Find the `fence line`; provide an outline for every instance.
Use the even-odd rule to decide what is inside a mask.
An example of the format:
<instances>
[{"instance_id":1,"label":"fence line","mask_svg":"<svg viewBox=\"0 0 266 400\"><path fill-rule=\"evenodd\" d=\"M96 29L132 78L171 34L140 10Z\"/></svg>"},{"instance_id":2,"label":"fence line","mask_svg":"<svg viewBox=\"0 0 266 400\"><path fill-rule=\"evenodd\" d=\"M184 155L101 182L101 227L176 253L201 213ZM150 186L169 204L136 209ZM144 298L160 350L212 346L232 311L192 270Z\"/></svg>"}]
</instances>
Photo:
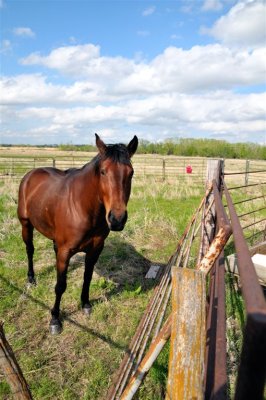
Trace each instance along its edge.
<instances>
[{"instance_id":1,"label":"fence line","mask_svg":"<svg viewBox=\"0 0 266 400\"><path fill-rule=\"evenodd\" d=\"M189 183L195 182L205 185L205 174L208 158L171 156L135 155L133 161L136 177L156 177L164 180L169 179L190 178ZM24 156L22 157L0 156L0 178L11 176L15 178L20 178L28 171L37 167L55 167L61 169L66 169L76 167L80 167L91 160L95 154L94 153L87 156L70 156L44 157L45 156L37 157ZM261 183L264 177L265 182L266 161L248 160L235 160L225 159L225 165L226 169L230 168L230 172L224 174L230 176L231 180L236 180L236 175L244 175L243 184L246 186L253 183ZM242 165L243 171L238 170Z\"/></svg>"}]
</instances>

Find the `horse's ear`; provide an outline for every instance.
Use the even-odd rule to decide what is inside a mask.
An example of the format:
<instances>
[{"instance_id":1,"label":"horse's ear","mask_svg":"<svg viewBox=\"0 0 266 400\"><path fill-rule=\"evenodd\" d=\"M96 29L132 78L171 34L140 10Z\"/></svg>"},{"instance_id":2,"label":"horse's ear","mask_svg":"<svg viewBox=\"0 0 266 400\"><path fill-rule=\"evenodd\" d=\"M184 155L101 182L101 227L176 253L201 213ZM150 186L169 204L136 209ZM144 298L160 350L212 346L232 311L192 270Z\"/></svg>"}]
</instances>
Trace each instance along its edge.
<instances>
[{"instance_id":1,"label":"horse's ear","mask_svg":"<svg viewBox=\"0 0 266 400\"><path fill-rule=\"evenodd\" d=\"M103 154L105 153L107 146L105 144L100 138L97 133L95 133L96 141L96 145L100 153Z\"/></svg>"},{"instance_id":2,"label":"horse's ear","mask_svg":"<svg viewBox=\"0 0 266 400\"><path fill-rule=\"evenodd\" d=\"M138 146L138 140L137 136L134 136L132 140L130 142L127 147L128 152L130 157L132 157L136 151Z\"/></svg>"}]
</instances>

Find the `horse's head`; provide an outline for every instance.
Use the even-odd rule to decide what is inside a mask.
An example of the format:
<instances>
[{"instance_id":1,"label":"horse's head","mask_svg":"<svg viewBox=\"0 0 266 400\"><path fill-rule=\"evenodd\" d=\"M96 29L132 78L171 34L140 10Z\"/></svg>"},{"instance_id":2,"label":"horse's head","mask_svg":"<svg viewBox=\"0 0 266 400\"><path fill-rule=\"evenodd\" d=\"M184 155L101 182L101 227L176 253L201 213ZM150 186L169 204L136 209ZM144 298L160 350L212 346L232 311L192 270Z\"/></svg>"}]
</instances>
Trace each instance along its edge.
<instances>
[{"instance_id":1,"label":"horse's head","mask_svg":"<svg viewBox=\"0 0 266 400\"><path fill-rule=\"evenodd\" d=\"M123 230L127 219L127 205L131 190L131 182L134 171L130 160L137 148L138 144L138 139L135 135L134 137L127 146L122 144L106 145L96 133L96 144L100 153L97 173L99 177L101 198L106 210L106 220L110 230L117 231Z\"/></svg>"}]
</instances>

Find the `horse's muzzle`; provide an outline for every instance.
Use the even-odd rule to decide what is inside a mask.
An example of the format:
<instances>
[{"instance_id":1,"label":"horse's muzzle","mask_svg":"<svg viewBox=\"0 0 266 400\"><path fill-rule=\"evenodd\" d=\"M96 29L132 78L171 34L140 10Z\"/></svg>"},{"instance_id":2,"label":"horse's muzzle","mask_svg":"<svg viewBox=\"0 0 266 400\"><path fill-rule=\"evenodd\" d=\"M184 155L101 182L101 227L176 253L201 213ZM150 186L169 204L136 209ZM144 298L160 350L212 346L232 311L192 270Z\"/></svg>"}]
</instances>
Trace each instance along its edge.
<instances>
[{"instance_id":1,"label":"horse's muzzle","mask_svg":"<svg viewBox=\"0 0 266 400\"><path fill-rule=\"evenodd\" d=\"M110 230L115 231L122 231L124 227L127 220L127 211L126 211L122 214L118 216L116 216L111 210L108 215L108 223Z\"/></svg>"}]
</instances>

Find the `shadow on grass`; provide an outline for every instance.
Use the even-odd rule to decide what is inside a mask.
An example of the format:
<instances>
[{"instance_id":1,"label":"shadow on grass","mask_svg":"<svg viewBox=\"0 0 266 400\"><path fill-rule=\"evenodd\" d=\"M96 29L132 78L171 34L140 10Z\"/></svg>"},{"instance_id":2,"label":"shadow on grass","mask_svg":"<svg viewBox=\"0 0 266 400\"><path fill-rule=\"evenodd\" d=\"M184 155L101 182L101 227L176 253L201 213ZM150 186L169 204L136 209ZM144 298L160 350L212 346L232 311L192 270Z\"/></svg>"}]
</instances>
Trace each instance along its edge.
<instances>
[{"instance_id":1,"label":"shadow on grass","mask_svg":"<svg viewBox=\"0 0 266 400\"><path fill-rule=\"evenodd\" d=\"M102 340L112 346L121 350L126 350L126 346L121 346L120 344L115 342L108 337L107 337L84 325L70 318L70 317L63 313L63 320L67 321L71 324L88 333ZM34 297L30 294L15 285L10 281L6 278L0 275L0 280L10 287L10 288L34 303L46 310L50 311L50 309L46 304Z\"/></svg>"},{"instance_id":2,"label":"shadow on grass","mask_svg":"<svg viewBox=\"0 0 266 400\"><path fill-rule=\"evenodd\" d=\"M158 279L147 282L145 275L151 264L149 260L137 252L133 246L117 238L108 240L105 247L95 268L97 275L114 283L105 289L105 297L110 298L126 289L134 291L137 285L141 285L141 290L144 291L149 289L158 283ZM115 342L109 337L102 334L78 322L69 316L75 314L79 309L71 313L62 312L61 316L62 321L66 321L83 331L88 333L96 337L120 350L127 351L127 347ZM30 294L25 287L21 288L2 275L0 275L0 280L7 286L28 300L36 304L45 310L51 311L48 305ZM84 268L84 256L79 253L76 255L69 268L70 273L79 268ZM37 273L37 281L40 276L44 277L55 272L55 267L50 265ZM100 299L94 299L92 305L102 300Z\"/></svg>"},{"instance_id":3,"label":"shadow on grass","mask_svg":"<svg viewBox=\"0 0 266 400\"><path fill-rule=\"evenodd\" d=\"M118 294L125 289L129 291L133 291L141 285L142 292L148 290L157 284L159 274L157 279L145 279L145 276L150 267L153 263L147 258L137 251L134 246L128 243L119 236L111 236L106 240L104 248L94 268L94 271L99 278L103 278L107 281L112 282L111 289L105 291L105 295L109 298L114 295ZM80 252L71 257L68 270L68 274L72 273L76 270L80 269L84 270L85 253ZM51 273L55 273L55 257L54 260L54 265L49 265L36 273L36 279L47 276ZM161 268L166 264L155 262L154 264L159 265ZM93 276L92 282L94 281L95 275Z\"/></svg>"}]
</instances>

